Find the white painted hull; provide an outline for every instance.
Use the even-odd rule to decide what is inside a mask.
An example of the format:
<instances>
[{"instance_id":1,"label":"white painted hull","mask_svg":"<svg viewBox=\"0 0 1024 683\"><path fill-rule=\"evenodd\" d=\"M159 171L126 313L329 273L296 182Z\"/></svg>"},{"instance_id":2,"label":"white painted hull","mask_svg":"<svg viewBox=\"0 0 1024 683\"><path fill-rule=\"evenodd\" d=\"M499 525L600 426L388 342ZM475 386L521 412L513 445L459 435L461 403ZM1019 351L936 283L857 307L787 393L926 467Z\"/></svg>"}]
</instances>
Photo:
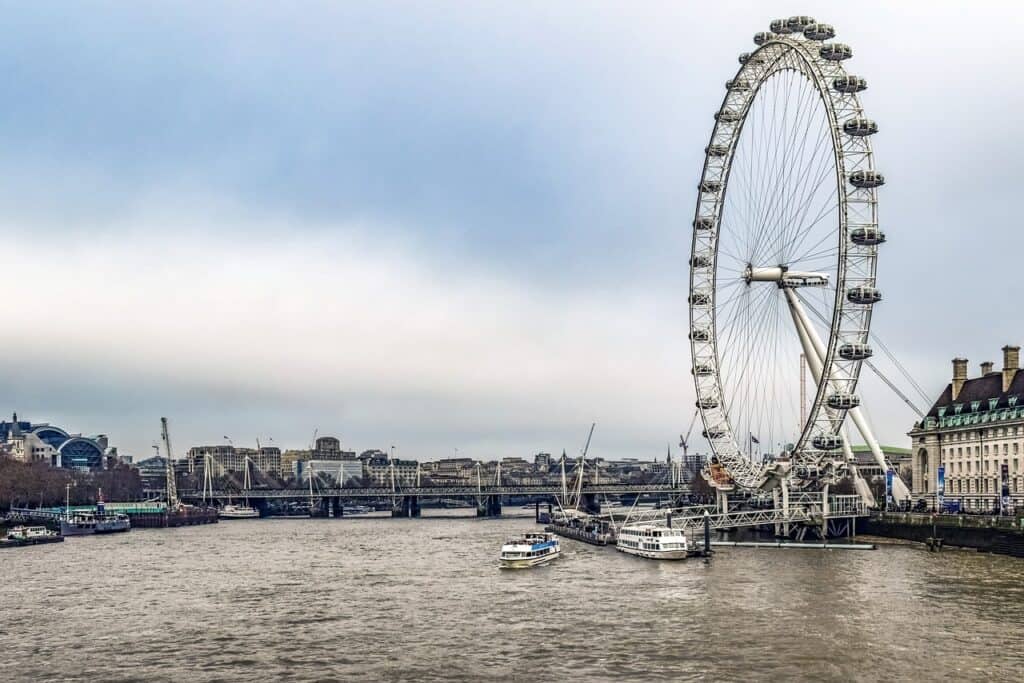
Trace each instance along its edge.
<instances>
[{"instance_id":1,"label":"white painted hull","mask_svg":"<svg viewBox=\"0 0 1024 683\"><path fill-rule=\"evenodd\" d=\"M501 568L516 569L528 568L544 564L553 560L560 556L560 550L556 550L546 555L537 557L529 558L505 559L501 559Z\"/></svg>"},{"instance_id":2,"label":"white painted hull","mask_svg":"<svg viewBox=\"0 0 1024 683\"><path fill-rule=\"evenodd\" d=\"M660 550L649 550L629 548L616 545L617 550L629 554L649 559L664 560L681 560L688 558L688 551L684 549Z\"/></svg>"},{"instance_id":3,"label":"white painted hull","mask_svg":"<svg viewBox=\"0 0 1024 683\"><path fill-rule=\"evenodd\" d=\"M234 519L250 519L259 518L259 511L252 508L237 508L231 509L225 508L218 512L218 518L227 520Z\"/></svg>"}]
</instances>

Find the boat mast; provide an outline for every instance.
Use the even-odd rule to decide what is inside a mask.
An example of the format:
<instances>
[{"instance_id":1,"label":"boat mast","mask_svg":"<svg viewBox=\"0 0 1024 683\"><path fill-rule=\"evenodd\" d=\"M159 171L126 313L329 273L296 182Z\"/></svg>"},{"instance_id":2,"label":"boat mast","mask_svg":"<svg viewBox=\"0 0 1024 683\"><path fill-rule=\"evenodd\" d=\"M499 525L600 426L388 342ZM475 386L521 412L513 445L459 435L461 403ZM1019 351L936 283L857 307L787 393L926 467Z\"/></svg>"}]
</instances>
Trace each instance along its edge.
<instances>
[{"instance_id":1,"label":"boat mast","mask_svg":"<svg viewBox=\"0 0 1024 683\"><path fill-rule=\"evenodd\" d=\"M168 426L168 421L166 417L161 417L161 423L162 439L164 443L166 452L166 465L165 470L166 484L167 506L168 510L177 509L179 503L176 490L176 485Z\"/></svg>"}]
</instances>

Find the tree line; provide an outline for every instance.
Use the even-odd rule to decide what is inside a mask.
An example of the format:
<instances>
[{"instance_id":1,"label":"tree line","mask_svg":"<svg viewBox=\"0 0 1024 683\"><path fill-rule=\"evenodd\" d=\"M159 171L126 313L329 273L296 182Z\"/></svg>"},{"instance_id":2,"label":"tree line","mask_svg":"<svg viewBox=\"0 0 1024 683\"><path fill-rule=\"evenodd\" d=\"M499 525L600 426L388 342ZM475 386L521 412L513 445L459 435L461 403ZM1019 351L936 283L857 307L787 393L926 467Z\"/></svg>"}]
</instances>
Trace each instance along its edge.
<instances>
[{"instance_id":1,"label":"tree line","mask_svg":"<svg viewBox=\"0 0 1024 683\"><path fill-rule=\"evenodd\" d=\"M103 498L108 501L126 501L141 500L143 493L142 482L137 470L123 463L116 463L111 468L89 472L83 472L54 467L42 462L27 463L0 456L0 510L7 510L13 507L50 507L64 505L66 497L66 487L70 484L70 500L72 505L94 505L102 488Z\"/></svg>"}]
</instances>

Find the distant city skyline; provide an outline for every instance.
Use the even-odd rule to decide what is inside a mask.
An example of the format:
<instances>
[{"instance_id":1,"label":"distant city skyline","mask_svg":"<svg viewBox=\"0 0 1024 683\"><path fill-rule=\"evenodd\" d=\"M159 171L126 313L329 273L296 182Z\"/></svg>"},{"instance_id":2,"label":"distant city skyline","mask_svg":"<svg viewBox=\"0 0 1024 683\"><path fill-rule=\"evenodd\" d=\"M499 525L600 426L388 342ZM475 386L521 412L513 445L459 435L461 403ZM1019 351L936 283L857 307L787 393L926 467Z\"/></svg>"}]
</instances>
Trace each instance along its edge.
<instances>
[{"instance_id":1,"label":"distant city skyline","mask_svg":"<svg viewBox=\"0 0 1024 683\"><path fill-rule=\"evenodd\" d=\"M396 446L396 456L415 459L527 457L537 452L579 454L591 422L597 422L591 456L659 458L688 426L694 411L686 312L687 260L697 181L715 110L754 32L797 10L788 3L739 2L705 6L652 2L639 14L630 5L526 3L417 6L308 4L296 9L176 3L171 6L6 6L7 39L0 46L4 115L0 121L0 272L8 288L0 340L6 355L0 416L59 424L82 434L104 433L124 453L146 459L159 439L159 417L169 417L176 456L194 445L273 440L283 450L308 445L316 428L356 451ZM889 181L880 196L880 222L889 239L879 261L879 286L885 293L872 327L935 399L949 380L953 356L969 357L971 376L1005 344L1024 344L1019 318L991 315L996 305L1020 298L1017 178L1024 139L1006 116L1024 105L1024 76L1019 72L1021 8L1009 5L806 4L801 9L835 25L839 37L855 47L849 70L868 79L864 103L878 123L877 164ZM903 447L916 415L866 372L865 405L882 442ZM707 451L698 427L691 451Z\"/></svg>"}]
</instances>

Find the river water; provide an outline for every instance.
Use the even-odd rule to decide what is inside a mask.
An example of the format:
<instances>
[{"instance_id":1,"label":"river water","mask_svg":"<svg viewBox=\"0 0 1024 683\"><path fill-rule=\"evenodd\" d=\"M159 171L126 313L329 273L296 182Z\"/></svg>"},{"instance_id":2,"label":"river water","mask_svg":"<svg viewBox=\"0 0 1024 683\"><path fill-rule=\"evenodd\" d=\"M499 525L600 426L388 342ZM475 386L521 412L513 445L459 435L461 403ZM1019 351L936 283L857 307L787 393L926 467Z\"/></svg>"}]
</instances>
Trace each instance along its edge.
<instances>
[{"instance_id":1,"label":"river water","mask_svg":"<svg viewBox=\"0 0 1024 683\"><path fill-rule=\"evenodd\" d=\"M872 552L725 548L712 561L654 562L563 539L563 557L547 567L516 571L498 570L497 553L506 534L537 528L529 517L480 520L453 516L467 511L443 511L439 517L408 520L363 517L338 520L274 519L223 522L217 525L68 539L65 543L0 552L0 680L211 681L282 680L644 680L1022 680L1024 652L1024 560L960 551L930 554L919 546L885 545Z\"/></svg>"}]
</instances>

